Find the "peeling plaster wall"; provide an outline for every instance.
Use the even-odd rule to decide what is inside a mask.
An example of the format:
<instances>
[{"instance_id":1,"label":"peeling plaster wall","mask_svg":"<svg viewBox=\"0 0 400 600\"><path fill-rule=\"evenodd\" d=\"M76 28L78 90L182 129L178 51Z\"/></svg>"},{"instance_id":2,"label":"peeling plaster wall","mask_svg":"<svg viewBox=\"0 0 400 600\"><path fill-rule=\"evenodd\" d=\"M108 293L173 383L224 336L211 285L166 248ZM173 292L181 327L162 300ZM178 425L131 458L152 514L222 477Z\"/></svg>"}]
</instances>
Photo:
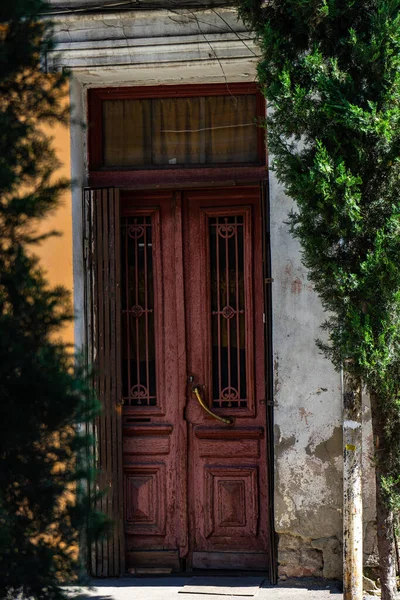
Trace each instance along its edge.
<instances>
[{"instance_id":1,"label":"peeling plaster wall","mask_svg":"<svg viewBox=\"0 0 400 600\"><path fill-rule=\"evenodd\" d=\"M343 468L342 449L342 412L340 376L317 348L314 340L325 337L320 327L324 319L324 311L302 264L299 243L291 236L286 220L295 203L285 195L272 170L270 176L272 266L273 286L273 330L275 409L275 524L279 539L279 577L284 578L294 576L321 576L340 579L342 575L342 472ZM374 489L370 458L372 439L368 398L364 398L364 500L365 542L364 549L365 565L375 565Z\"/></svg>"},{"instance_id":2,"label":"peeling plaster wall","mask_svg":"<svg viewBox=\"0 0 400 600\"><path fill-rule=\"evenodd\" d=\"M271 215L273 296L275 403L276 487L276 520L277 530L315 539L340 535L342 523L341 518L342 482L341 391L340 377L316 347L315 340L323 334L319 328L324 319L323 310L303 267L298 242L293 239L285 222L293 204L279 186L272 171L271 176Z\"/></svg>"}]
</instances>

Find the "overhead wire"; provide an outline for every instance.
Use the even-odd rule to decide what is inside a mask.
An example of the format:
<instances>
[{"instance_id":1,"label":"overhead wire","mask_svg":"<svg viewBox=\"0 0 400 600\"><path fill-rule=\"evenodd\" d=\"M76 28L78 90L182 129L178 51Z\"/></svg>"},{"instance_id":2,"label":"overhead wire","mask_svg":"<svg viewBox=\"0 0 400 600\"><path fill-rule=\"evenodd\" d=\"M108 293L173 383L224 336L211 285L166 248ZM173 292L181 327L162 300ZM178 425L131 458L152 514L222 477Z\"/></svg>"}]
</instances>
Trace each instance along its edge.
<instances>
[{"instance_id":1,"label":"overhead wire","mask_svg":"<svg viewBox=\"0 0 400 600\"><path fill-rule=\"evenodd\" d=\"M228 84L228 79L220 59L206 34L202 29L200 25L201 23L215 29L220 32L226 32L225 28L221 27L209 22L199 19L194 10L187 6L182 8L182 0L165 0L159 3L151 3L145 7L140 0L118 0L120 1L106 2L95 6L88 5L82 8L56 7L52 10L42 14L54 16L108 10L112 10L129 7L133 11L138 9L165 8L170 12L179 17L186 16L193 19L200 34L211 50L212 56L218 63L227 87L229 94L233 97ZM258 55L249 47L246 41L250 41L251 38L243 39L238 32L234 30L227 20L212 6L211 10L238 39L255 58ZM220 5L227 5L226 0L221 0ZM206 7L198 7L199 12ZM188 14L184 15L182 10L186 10ZM175 11L179 7L179 12Z\"/></svg>"},{"instance_id":2,"label":"overhead wire","mask_svg":"<svg viewBox=\"0 0 400 600\"><path fill-rule=\"evenodd\" d=\"M136 10L139 8L148 10L155 9L162 9L167 4L182 8L186 8L185 3L180 0L165 0L162 2L151 2L148 4L143 4L143 0L118 0L120 1L106 2L95 5L86 4L86 6L79 8L73 8L69 6L56 6L52 9L42 13L44 15L51 15L55 16L59 14L71 14L83 12L88 12L110 10L117 8L126 7ZM225 5L228 3L224 0L217 4Z\"/></svg>"}]
</instances>

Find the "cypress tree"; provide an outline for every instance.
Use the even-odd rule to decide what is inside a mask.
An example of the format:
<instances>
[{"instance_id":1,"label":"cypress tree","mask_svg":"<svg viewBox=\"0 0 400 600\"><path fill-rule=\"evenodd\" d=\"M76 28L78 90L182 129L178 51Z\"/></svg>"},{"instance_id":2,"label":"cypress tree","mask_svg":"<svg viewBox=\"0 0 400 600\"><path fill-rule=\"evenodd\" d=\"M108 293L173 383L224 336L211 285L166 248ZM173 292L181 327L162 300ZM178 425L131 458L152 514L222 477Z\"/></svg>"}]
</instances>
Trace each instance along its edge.
<instances>
[{"instance_id":1,"label":"cypress tree","mask_svg":"<svg viewBox=\"0 0 400 600\"><path fill-rule=\"evenodd\" d=\"M238 0L239 13L255 32L262 52L258 70L258 78L265 92L271 115L267 122L269 146L272 150L276 172L286 191L296 201L296 208L289 217L292 233L301 243L304 263L328 316L323 326L329 341L318 345L338 370L344 363L352 376L362 379L371 397L377 489L377 522L382 600L393 600L396 586L393 541L393 514L400 506L400 128L400 1L394 0Z\"/></svg>"},{"instance_id":2,"label":"cypress tree","mask_svg":"<svg viewBox=\"0 0 400 600\"><path fill-rule=\"evenodd\" d=\"M37 233L37 226L58 204L68 182L56 179L58 162L49 137L42 128L66 120L67 115L63 108L67 77L62 74L46 75L39 64L45 49L51 47L51 26L39 17L46 7L42 0L13 0L0 3L0 598L16 597L20 593L22 597L38 599L64 598L61 583L75 579L79 565L77 549L82 528L96 529L102 519L90 511L88 500L79 488L90 474L90 464L76 458L86 456L87 440L82 425L96 413L96 402L81 369L76 366L71 350L59 340L61 326L72 318L70 301L66 290L50 286L34 255L34 246L46 237Z\"/></svg>"}]
</instances>

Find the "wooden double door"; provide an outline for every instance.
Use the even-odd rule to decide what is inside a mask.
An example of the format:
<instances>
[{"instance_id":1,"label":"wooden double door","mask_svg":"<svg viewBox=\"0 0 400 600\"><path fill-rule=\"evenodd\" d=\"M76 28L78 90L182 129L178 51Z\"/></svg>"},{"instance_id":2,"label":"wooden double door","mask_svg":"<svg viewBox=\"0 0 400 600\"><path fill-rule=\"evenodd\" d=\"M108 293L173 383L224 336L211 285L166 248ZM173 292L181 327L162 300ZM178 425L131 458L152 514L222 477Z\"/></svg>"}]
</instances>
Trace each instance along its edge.
<instances>
[{"instance_id":1,"label":"wooden double door","mask_svg":"<svg viewBox=\"0 0 400 600\"><path fill-rule=\"evenodd\" d=\"M174 571L196 568L266 570L269 556L266 399L261 206L259 185L230 188L180 191L89 191L84 198L94 224L88 251L90 264L95 264L87 289L93 291L94 308L88 318L98 371L108 373L97 385L105 413L98 426L99 461L103 474L103 485L111 490L103 506L118 524L111 540L97 549L95 574L117 574L124 561L117 553L125 552L125 572L141 567L170 568Z\"/></svg>"},{"instance_id":2,"label":"wooden double door","mask_svg":"<svg viewBox=\"0 0 400 600\"><path fill-rule=\"evenodd\" d=\"M121 192L120 210L121 282L121 334L124 532L127 570L139 567L246 569L266 569L268 562L268 515L263 295L261 210L259 186L190 191Z\"/></svg>"}]
</instances>

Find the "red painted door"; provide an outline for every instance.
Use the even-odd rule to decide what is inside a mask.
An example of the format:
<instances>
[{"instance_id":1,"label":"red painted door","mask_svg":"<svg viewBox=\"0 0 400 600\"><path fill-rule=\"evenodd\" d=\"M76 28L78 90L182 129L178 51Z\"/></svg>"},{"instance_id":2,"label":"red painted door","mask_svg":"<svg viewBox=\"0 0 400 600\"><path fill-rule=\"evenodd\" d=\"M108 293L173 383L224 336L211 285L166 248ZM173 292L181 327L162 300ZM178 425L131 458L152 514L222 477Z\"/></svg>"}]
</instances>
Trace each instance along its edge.
<instances>
[{"instance_id":1,"label":"red painted door","mask_svg":"<svg viewBox=\"0 0 400 600\"><path fill-rule=\"evenodd\" d=\"M140 567L167 567L178 570L186 567L262 569L267 568L267 489L265 431L266 421L265 400L260 196L258 186L221 190L144 192L121 192L122 369L123 401L124 521L128 570Z\"/></svg>"},{"instance_id":2,"label":"red painted door","mask_svg":"<svg viewBox=\"0 0 400 600\"><path fill-rule=\"evenodd\" d=\"M193 383L188 385L186 416L189 426L189 495L190 541L192 565L199 568L220 568L267 569L267 492L265 431L266 417L264 365L261 219L259 189L248 187L239 188L188 192L184 194L184 235L186 319L188 374ZM205 411L199 401L199 395L210 411L232 423L227 425Z\"/></svg>"}]
</instances>

